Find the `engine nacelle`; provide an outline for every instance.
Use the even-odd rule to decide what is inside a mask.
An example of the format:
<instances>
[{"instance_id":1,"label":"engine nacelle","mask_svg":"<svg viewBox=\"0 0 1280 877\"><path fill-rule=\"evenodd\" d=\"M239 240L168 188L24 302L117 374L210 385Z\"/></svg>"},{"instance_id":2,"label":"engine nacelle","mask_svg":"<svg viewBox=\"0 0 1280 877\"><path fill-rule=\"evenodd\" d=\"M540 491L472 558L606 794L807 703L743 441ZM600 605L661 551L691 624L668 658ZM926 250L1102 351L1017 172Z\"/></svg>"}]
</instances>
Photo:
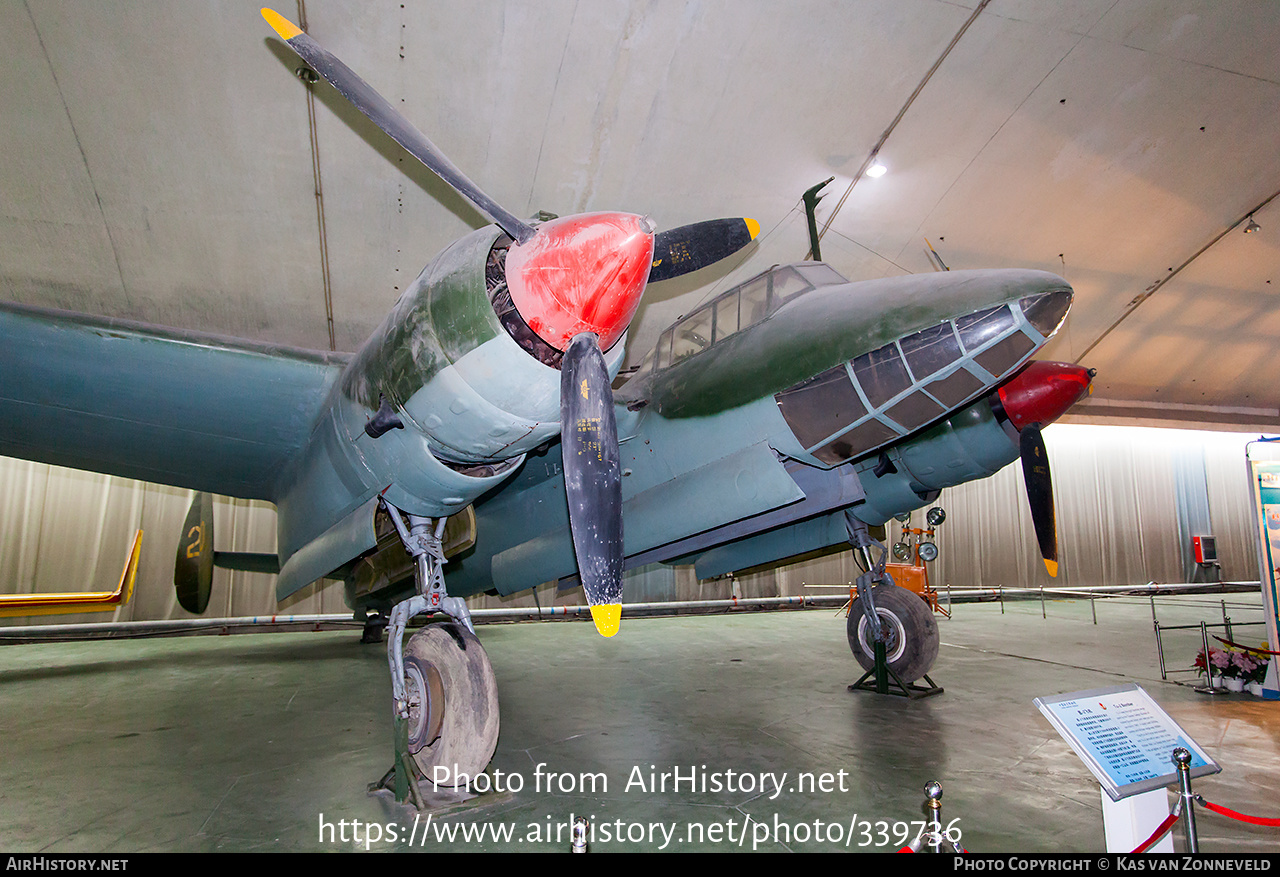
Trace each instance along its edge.
<instances>
[{"instance_id":1,"label":"engine nacelle","mask_svg":"<svg viewBox=\"0 0 1280 877\"><path fill-rule=\"evenodd\" d=\"M425 435L436 458L462 467L512 460L559 434L559 372L524 349L504 327L491 301L491 290L505 282L503 263L509 241L499 229L490 226L456 241L425 268L371 338L356 355L342 376L341 393L364 409L366 420L387 403L407 427ZM612 368L620 366L621 344L613 352Z\"/></svg>"},{"instance_id":2,"label":"engine nacelle","mask_svg":"<svg viewBox=\"0 0 1280 877\"><path fill-rule=\"evenodd\" d=\"M623 359L625 331L643 291L653 252L652 230L642 218L625 214L593 214L548 222L524 245L516 245L494 225L466 235L439 254L407 289L386 319L343 369L299 466L285 474L280 509L280 554L283 559L322 536L347 550L366 551L371 531L357 511L377 494L408 513L431 517L452 516L513 473L528 453L561 433L561 342L581 332L593 332L604 346L609 377L615 377ZM323 534L315 531L315 520L347 522L353 514L360 520ZM507 254L512 260L512 289L507 289Z\"/></svg>"}]
</instances>

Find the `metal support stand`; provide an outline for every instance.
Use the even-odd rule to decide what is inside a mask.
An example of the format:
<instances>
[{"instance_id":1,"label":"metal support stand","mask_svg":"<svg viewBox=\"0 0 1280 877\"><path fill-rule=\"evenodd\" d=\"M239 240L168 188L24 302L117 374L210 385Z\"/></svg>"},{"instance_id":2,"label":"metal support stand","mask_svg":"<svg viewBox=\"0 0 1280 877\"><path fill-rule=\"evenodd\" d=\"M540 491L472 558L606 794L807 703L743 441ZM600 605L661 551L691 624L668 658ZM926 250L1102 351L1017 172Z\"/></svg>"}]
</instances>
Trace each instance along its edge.
<instances>
[{"instance_id":1,"label":"metal support stand","mask_svg":"<svg viewBox=\"0 0 1280 877\"><path fill-rule=\"evenodd\" d=\"M849 691L857 690L906 697L910 699L918 699L943 693L944 689L936 684L927 674L921 677L928 684L905 683L888 665L885 659L884 642L878 641L874 644L875 652L875 666L869 670L856 682L848 686Z\"/></svg>"},{"instance_id":2,"label":"metal support stand","mask_svg":"<svg viewBox=\"0 0 1280 877\"><path fill-rule=\"evenodd\" d=\"M384 632L389 622L389 618L379 613L370 613L365 617L361 640L361 644L373 644L380 643Z\"/></svg>"}]
</instances>

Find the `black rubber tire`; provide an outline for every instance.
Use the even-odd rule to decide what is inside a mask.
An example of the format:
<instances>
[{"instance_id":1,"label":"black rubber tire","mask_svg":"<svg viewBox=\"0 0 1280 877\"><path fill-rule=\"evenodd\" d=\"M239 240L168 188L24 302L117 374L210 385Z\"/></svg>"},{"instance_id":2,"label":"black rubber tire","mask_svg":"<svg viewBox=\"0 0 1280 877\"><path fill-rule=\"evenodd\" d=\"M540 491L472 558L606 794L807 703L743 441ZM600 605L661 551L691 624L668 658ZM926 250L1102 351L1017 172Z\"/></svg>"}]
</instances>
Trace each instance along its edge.
<instances>
[{"instance_id":1,"label":"black rubber tire","mask_svg":"<svg viewBox=\"0 0 1280 877\"><path fill-rule=\"evenodd\" d=\"M496 750L499 731L499 709L496 682L490 662L478 639L461 624L447 622L428 626L410 637L404 648L406 687L410 702L410 751L429 788L433 782L439 786L455 787L484 771ZM435 720L422 721L420 717L424 705ZM428 681L426 703L422 698L424 680Z\"/></svg>"},{"instance_id":2,"label":"black rubber tire","mask_svg":"<svg viewBox=\"0 0 1280 877\"><path fill-rule=\"evenodd\" d=\"M940 636L934 616L927 603L917 594L895 585L881 585L873 588L872 598L882 623L888 627L889 638L886 643L886 657L889 667L905 683L911 683L927 674L937 658ZM847 619L847 635L851 651L865 671L874 668L874 654L863 601L859 599L853 602Z\"/></svg>"}]
</instances>

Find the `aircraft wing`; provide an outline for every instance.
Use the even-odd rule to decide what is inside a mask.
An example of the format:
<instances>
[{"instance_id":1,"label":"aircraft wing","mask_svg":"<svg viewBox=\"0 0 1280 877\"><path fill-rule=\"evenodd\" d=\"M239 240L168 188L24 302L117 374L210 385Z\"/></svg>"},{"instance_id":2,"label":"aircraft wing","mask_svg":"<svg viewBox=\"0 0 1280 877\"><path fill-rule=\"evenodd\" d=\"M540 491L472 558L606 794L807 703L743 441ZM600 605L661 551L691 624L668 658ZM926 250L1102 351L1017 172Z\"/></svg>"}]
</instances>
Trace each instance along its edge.
<instances>
[{"instance_id":1,"label":"aircraft wing","mask_svg":"<svg viewBox=\"0 0 1280 877\"><path fill-rule=\"evenodd\" d=\"M232 496L273 500L280 475L308 438L317 415L348 356L286 348L130 322L0 302L0 454Z\"/></svg>"}]
</instances>

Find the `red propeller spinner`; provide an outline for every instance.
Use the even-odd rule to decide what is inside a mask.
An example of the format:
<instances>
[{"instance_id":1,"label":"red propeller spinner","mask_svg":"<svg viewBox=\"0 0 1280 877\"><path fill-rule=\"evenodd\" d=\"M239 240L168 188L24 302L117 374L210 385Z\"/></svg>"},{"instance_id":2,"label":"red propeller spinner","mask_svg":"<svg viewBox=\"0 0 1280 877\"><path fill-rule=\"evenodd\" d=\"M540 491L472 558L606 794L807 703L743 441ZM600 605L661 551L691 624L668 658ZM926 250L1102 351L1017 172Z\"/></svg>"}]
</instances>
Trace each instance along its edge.
<instances>
[{"instance_id":1,"label":"red propeller spinner","mask_svg":"<svg viewBox=\"0 0 1280 877\"><path fill-rule=\"evenodd\" d=\"M1005 414L1016 429L1020 431L1029 424L1037 423L1043 426L1052 423L1078 401L1089 393L1093 370L1071 364L1045 361L1033 361L997 390Z\"/></svg>"},{"instance_id":2,"label":"red propeller spinner","mask_svg":"<svg viewBox=\"0 0 1280 877\"><path fill-rule=\"evenodd\" d=\"M552 220L541 225L530 240L512 246L506 258L506 275L513 305L530 328L547 343L563 352L575 335L585 332L597 334L602 351L611 348L627 329L643 294L652 265L654 245L653 226L646 218L631 214L610 212L579 215Z\"/></svg>"}]
</instances>

